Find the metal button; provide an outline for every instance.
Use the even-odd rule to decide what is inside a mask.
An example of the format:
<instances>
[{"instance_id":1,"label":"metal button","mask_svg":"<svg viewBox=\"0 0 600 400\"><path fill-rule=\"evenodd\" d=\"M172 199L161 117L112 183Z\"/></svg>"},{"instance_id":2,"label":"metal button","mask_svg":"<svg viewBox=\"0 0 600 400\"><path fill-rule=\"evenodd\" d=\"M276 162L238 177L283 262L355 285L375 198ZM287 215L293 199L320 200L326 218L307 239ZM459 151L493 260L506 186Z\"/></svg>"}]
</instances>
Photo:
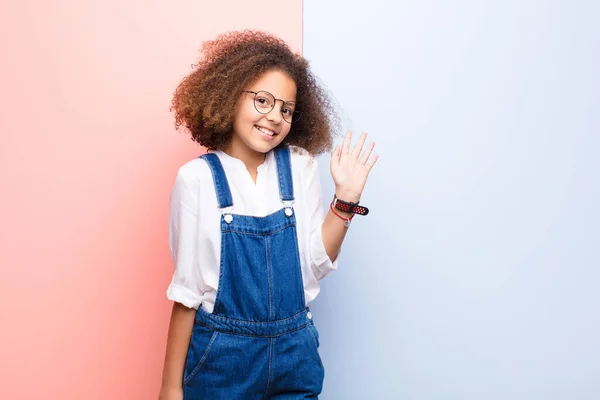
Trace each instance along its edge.
<instances>
[{"instance_id":1,"label":"metal button","mask_svg":"<svg viewBox=\"0 0 600 400\"><path fill-rule=\"evenodd\" d=\"M309 312L307 312L306 316L308 319L312 319L312 314L309 310Z\"/></svg>"},{"instance_id":2,"label":"metal button","mask_svg":"<svg viewBox=\"0 0 600 400\"><path fill-rule=\"evenodd\" d=\"M226 223L230 224L233 220L233 216L230 214L226 214L225 216L224 214L224 219Z\"/></svg>"},{"instance_id":3,"label":"metal button","mask_svg":"<svg viewBox=\"0 0 600 400\"><path fill-rule=\"evenodd\" d=\"M293 212L293 210L292 209L288 207L288 208L285 209L285 215L289 217L292 216Z\"/></svg>"}]
</instances>

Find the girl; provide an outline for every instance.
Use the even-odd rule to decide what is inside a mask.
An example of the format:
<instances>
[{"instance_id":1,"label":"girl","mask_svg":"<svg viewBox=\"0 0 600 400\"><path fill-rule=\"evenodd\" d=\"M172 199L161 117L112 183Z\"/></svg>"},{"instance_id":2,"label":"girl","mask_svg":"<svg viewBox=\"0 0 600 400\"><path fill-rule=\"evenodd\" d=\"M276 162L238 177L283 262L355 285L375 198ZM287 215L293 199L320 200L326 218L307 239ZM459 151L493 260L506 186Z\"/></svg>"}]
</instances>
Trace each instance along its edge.
<instances>
[{"instance_id":1,"label":"girl","mask_svg":"<svg viewBox=\"0 0 600 400\"><path fill-rule=\"evenodd\" d=\"M319 292L319 280L337 267L337 255L354 213L366 214L369 210L357 205L369 173L377 158L371 155L374 144L370 143L363 151L367 134L362 134L354 148L350 150L351 134L347 134L341 147L336 145L331 157L330 168L335 185L335 196L326 215L322 202L318 167L314 156L330 149L336 118L328 99L309 70L307 61L292 52L282 40L264 33L246 31L225 34L203 45L203 59L177 88L172 103L177 127L186 127L194 140L207 148L208 153L184 165L179 169L171 196L170 217L170 246L176 270L166 295L174 302L169 330L160 399L316 399L322 388L324 372L318 352L318 335L308 306Z\"/></svg>"}]
</instances>

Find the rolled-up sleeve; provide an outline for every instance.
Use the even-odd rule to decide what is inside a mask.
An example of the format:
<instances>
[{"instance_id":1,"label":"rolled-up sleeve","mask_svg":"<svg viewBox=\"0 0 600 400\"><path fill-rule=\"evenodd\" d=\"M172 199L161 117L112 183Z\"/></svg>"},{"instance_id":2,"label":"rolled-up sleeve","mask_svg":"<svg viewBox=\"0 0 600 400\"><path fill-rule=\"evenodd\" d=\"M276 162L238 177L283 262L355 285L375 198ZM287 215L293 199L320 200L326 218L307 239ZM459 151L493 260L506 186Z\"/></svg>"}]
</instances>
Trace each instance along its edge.
<instances>
[{"instance_id":1,"label":"rolled-up sleeve","mask_svg":"<svg viewBox=\"0 0 600 400\"><path fill-rule=\"evenodd\" d=\"M169 225L169 243L171 255L175 268L172 280L167 290L167 298L191 308L197 309L202 302L201 277L198 262L198 236L199 232L198 209L198 195L197 188L189 186L179 170L170 198Z\"/></svg>"},{"instance_id":2,"label":"rolled-up sleeve","mask_svg":"<svg viewBox=\"0 0 600 400\"><path fill-rule=\"evenodd\" d=\"M327 254L323 241L322 234L322 225L326 215L326 211L323 203L322 192L318 163L316 158L311 158L306 169L306 201L308 214L310 217L310 237L309 242L310 250L311 266L315 276L319 280L323 278L330 272L337 269L337 263L338 257L332 261Z\"/></svg>"}]
</instances>

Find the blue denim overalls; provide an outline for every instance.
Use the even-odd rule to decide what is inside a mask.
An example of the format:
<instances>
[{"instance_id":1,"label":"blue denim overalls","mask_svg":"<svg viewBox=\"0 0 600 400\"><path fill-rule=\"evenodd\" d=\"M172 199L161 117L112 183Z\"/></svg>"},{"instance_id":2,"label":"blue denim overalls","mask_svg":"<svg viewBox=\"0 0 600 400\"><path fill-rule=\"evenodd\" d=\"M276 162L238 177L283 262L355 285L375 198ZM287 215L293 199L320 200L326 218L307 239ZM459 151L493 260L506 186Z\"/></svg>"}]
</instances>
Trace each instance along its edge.
<instances>
[{"instance_id":1,"label":"blue denim overalls","mask_svg":"<svg viewBox=\"0 0 600 400\"><path fill-rule=\"evenodd\" d=\"M264 217L230 214L233 204L228 182L220 160L214 153L201 156L208 164L212 173L221 213L221 257L219 281L213 314L198 308L184 371L184 399L236 400L241 399L316 399L322 388L324 372L318 350L318 335L309 310L305 305L304 290L298 250L295 213L292 206L294 198L289 147L275 150L282 209Z\"/></svg>"}]
</instances>

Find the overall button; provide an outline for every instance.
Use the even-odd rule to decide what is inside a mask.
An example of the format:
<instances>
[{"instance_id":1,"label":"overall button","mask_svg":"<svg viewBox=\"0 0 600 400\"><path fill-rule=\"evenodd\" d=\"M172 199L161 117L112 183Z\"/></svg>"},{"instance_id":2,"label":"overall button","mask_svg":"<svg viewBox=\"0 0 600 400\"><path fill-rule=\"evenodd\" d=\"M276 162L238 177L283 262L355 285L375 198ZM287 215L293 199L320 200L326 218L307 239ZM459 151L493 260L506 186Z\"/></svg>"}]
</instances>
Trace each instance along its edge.
<instances>
[{"instance_id":1,"label":"overall button","mask_svg":"<svg viewBox=\"0 0 600 400\"><path fill-rule=\"evenodd\" d=\"M224 219L226 223L230 224L233 220L233 216L230 214L226 214L225 216L224 214Z\"/></svg>"},{"instance_id":2,"label":"overall button","mask_svg":"<svg viewBox=\"0 0 600 400\"><path fill-rule=\"evenodd\" d=\"M293 212L291 208L287 207L289 208L285 208L285 215L289 217L292 216Z\"/></svg>"},{"instance_id":3,"label":"overall button","mask_svg":"<svg viewBox=\"0 0 600 400\"><path fill-rule=\"evenodd\" d=\"M306 316L308 319L312 319L312 314L309 310L309 312L307 312Z\"/></svg>"}]
</instances>

